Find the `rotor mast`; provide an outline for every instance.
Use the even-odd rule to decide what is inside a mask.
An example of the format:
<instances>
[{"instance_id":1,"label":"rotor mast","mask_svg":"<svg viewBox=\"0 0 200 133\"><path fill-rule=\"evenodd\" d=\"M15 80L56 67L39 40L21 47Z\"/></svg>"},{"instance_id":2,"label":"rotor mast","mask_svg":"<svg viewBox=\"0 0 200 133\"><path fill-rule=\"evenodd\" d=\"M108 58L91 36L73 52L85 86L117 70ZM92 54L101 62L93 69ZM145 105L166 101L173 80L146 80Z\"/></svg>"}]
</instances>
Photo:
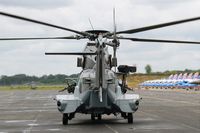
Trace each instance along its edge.
<instances>
[{"instance_id":1,"label":"rotor mast","mask_svg":"<svg viewBox=\"0 0 200 133\"><path fill-rule=\"evenodd\" d=\"M96 87L98 88L99 92L99 96L100 102L103 102L102 93L103 93L103 89L105 89L105 75L104 77L105 73L105 53L104 49L105 45L103 41L103 36L101 32L100 34L99 32L98 37L96 40L97 49L96 64Z\"/></svg>"}]
</instances>

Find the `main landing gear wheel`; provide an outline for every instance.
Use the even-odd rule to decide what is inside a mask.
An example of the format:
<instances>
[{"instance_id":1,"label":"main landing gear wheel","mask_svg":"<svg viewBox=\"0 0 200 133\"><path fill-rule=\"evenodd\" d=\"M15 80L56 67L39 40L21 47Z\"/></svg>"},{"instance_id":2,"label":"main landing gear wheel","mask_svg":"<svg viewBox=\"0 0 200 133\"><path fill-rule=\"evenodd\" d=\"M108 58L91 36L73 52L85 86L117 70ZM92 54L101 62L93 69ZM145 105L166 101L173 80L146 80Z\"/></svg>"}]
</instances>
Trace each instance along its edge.
<instances>
[{"instance_id":1,"label":"main landing gear wheel","mask_svg":"<svg viewBox=\"0 0 200 133\"><path fill-rule=\"evenodd\" d=\"M129 124L133 123L133 114L132 113L128 113L128 118L127 116L128 122L129 123L131 123Z\"/></svg>"},{"instance_id":2,"label":"main landing gear wheel","mask_svg":"<svg viewBox=\"0 0 200 133\"><path fill-rule=\"evenodd\" d=\"M62 120L63 124L64 125L68 125L68 119L69 121L68 114L63 114L63 122Z\"/></svg>"},{"instance_id":3,"label":"main landing gear wheel","mask_svg":"<svg viewBox=\"0 0 200 133\"><path fill-rule=\"evenodd\" d=\"M98 120L101 120L102 119L102 115L100 114L98 114Z\"/></svg>"},{"instance_id":4,"label":"main landing gear wheel","mask_svg":"<svg viewBox=\"0 0 200 133\"><path fill-rule=\"evenodd\" d=\"M95 115L93 114L91 114L91 120L95 120Z\"/></svg>"}]
</instances>

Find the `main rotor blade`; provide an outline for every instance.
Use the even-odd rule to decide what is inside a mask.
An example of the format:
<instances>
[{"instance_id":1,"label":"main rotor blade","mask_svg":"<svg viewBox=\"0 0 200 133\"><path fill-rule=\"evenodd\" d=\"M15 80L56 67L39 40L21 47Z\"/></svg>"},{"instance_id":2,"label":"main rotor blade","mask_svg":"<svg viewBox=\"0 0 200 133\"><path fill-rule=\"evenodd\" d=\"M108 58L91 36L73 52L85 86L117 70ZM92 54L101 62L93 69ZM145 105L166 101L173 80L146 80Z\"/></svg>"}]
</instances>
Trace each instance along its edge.
<instances>
[{"instance_id":1,"label":"main rotor blade","mask_svg":"<svg viewBox=\"0 0 200 133\"><path fill-rule=\"evenodd\" d=\"M78 39L76 40L81 39L85 38L84 37L74 36L69 36L67 37L46 37L36 38L38 37L34 38L0 38L0 41L4 40L2 41L7 40L36 40L49 39Z\"/></svg>"},{"instance_id":2,"label":"main rotor blade","mask_svg":"<svg viewBox=\"0 0 200 133\"><path fill-rule=\"evenodd\" d=\"M78 52L72 53L74 52L70 53L45 53L45 55L97 55L97 53L88 53Z\"/></svg>"},{"instance_id":3,"label":"main rotor blade","mask_svg":"<svg viewBox=\"0 0 200 133\"><path fill-rule=\"evenodd\" d=\"M1 15L13 18L22 20L35 23L47 26L52 27L59 29L61 29L67 31L73 32L79 34L79 35L88 36L89 34L85 32L82 32L75 30L63 27L48 23L32 19L16 15L3 12L0 12L0 16Z\"/></svg>"},{"instance_id":4,"label":"main rotor blade","mask_svg":"<svg viewBox=\"0 0 200 133\"><path fill-rule=\"evenodd\" d=\"M115 39L116 35L116 27L115 14L115 8L113 8L113 24L114 28L113 26L114 30L114 33L113 34Z\"/></svg>"},{"instance_id":5,"label":"main rotor blade","mask_svg":"<svg viewBox=\"0 0 200 133\"><path fill-rule=\"evenodd\" d=\"M165 23L154 25L144 27L133 29L127 30L116 32L116 34L129 34L136 33L140 32L147 31L151 30L165 27L179 24L188 22L195 21L200 19L200 17L193 17L195 18L186 19L177 21L173 21L171 22Z\"/></svg>"},{"instance_id":6,"label":"main rotor blade","mask_svg":"<svg viewBox=\"0 0 200 133\"><path fill-rule=\"evenodd\" d=\"M134 41L147 42L151 42L166 43L174 43L189 44L200 44L200 42L189 41L185 41L173 40L167 40L153 39L149 39L135 38L130 38L118 37L118 39L124 39Z\"/></svg>"}]
</instances>

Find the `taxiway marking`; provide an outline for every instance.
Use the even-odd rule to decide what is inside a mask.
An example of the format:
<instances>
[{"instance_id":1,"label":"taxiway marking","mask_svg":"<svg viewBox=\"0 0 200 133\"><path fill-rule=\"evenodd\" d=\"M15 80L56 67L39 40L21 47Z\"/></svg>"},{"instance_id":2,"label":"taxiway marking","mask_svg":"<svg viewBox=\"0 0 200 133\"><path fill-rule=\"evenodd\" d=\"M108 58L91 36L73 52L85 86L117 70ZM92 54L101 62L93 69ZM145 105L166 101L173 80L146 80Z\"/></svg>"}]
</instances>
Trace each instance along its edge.
<instances>
[{"instance_id":1,"label":"taxiway marking","mask_svg":"<svg viewBox=\"0 0 200 133\"><path fill-rule=\"evenodd\" d=\"M34 122L36 120L7 120L9 121L5 121L5 123L17 123L30 122Z\"/></svg>"},{"instance_id":2,"label":"taxiway marking","mask_svg":"<svg viewBox=\"0 0 200 133\"><path fill-rule=\"evenodd\" d=\"M108 125L106 124L104 124L105 126L106 127L111 130L111 131L115 133L120 133Z\"/></svg>"}]
</instances>

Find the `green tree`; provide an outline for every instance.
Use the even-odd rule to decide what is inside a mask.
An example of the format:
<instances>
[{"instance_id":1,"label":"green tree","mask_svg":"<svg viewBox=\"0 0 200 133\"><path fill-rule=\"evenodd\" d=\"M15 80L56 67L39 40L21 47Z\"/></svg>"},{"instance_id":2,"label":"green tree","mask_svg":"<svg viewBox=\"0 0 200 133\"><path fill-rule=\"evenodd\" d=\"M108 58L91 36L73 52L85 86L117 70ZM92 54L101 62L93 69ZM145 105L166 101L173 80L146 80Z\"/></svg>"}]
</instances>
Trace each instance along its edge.
<instances>
[{"instance_id":1,"label":"green tree","mask_svg":"<svg viewBox=\"0 0 200 133\"><path fill-rule=\"evenodd\" d=\"M150 74L152 71L152 69L150 65L149 64L145 66L145 70L147 74Z\"/></svg>"}]
</instances>

